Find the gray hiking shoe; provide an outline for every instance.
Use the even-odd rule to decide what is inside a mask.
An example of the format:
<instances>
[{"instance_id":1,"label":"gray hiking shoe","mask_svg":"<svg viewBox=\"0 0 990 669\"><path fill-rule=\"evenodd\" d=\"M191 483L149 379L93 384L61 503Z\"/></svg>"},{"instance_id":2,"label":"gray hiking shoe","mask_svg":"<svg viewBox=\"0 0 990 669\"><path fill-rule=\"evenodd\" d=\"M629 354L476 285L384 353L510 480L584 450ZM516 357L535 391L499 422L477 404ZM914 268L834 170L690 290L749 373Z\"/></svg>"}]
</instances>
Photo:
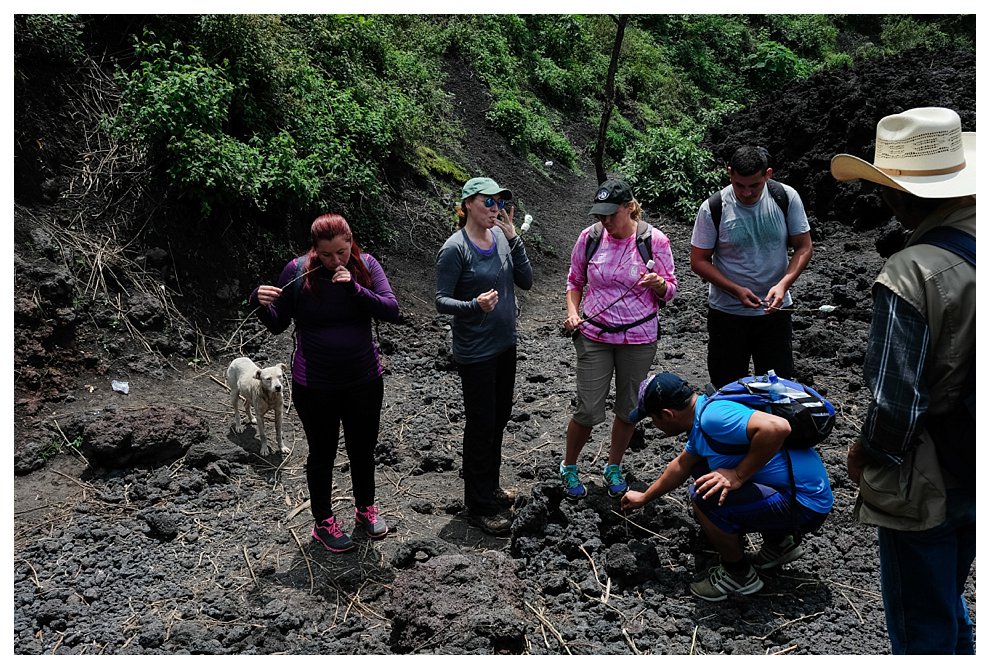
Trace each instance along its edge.
<instances>
[{"instance_id":1,"label":"gray hiking shoe","mask_svg":"<svg viewBox=\"0 0 990 669\"><path fill-rule=\"evenodd\" d=\"M796 540L792 535L788 535L778 544L769 543L765 541L760 550L751 559L751 563L757 570L769 570L793 562L805 554L805 547L800 544L800 540Z\"/></svg>"},{"instance_id":2,"label":"gray hiking shoe","mask_svg":"<svg viewBox=\"0 0 990 669\"><path fill-rule=\"evenodd\" d=\"M731 594L748 595L753 594L761 590L764 584L755 570L751 565L747 566L748 572L741 576L731 574L720 564L710 568L703 577L691 583L689 587L691 593L703 600L711 602L724 601Z\"/></svg>"}]
</instances>

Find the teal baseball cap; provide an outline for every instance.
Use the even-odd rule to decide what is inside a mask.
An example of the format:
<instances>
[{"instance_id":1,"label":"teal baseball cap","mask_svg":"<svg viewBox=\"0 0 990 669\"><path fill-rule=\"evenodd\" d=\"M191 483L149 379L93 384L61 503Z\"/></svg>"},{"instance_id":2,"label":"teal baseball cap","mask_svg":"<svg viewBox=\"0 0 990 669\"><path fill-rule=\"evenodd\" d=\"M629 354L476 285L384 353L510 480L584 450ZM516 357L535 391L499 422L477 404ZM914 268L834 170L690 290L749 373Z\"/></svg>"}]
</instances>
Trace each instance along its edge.
<instances>
[{"instance_id":1,"label":"teal baseball cap","mask_svg":"<svg viewBox=\"0 0 990 669\"><path fill-rule=\"evenodd\" d=\"M461 195L461 201L476 194L491 195L504 195L504 199L510 200L513 199L511 191L500 187L493 179L485 177L476 177L469 180L463 185Z\"/></svg>"}]
</instances>

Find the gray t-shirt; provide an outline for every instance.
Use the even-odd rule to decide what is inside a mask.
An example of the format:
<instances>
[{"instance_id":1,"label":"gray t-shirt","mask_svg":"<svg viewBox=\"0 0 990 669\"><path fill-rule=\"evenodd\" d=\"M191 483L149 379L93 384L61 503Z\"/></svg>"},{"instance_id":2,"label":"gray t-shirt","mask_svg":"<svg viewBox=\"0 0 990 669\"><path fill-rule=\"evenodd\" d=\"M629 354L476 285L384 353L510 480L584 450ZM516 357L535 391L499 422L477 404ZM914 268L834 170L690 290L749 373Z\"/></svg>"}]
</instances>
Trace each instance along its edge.
<instances>
[{"instance_id":1,"label":"gray t-shirt","mask_svg":"<svg viewBox=\"0 0 990 669\"><path fill-rule=\"evenodd\" d=\"M765 297L768 292L785 274L788 263L788 238L808 232L810 227L802 201L794 188L781 184L790 199L786 219L765 186L761 197L753 206L738 203L731 184L721 190L723 206L717 246L715 242L715 230L707 199L700 207L693 230L691 245L703 249L714 249L713 265L728 279L749 289L760 298ZM748 316L765 316L763 308L744 307L735 296L710 283L709 288L710 307L727 313ZM791 307L792 301L789 291L785 296L782 307Z\"/></svg>"},{"instance_id":2,"label":"gray t-shirt","mask_svg":"<svg viewBox=\"0 0 990 669\"><path fill-rule=\"evenodd\" d=\"M516 303L514 285L527 291L533 284L532 268L521 237L516 236L510 244L498 228L492 228L496 244L485 252L471 242L463 229L456 230L442 246L437 255L436 274L436 308L439 313L452 315L453 357L459 363L463 364L483 361L499 354L516 343ZM498 291L499 301L491 312L485 313L478 303L477 296L493 288Z\"/></svg>"}]
</instances>

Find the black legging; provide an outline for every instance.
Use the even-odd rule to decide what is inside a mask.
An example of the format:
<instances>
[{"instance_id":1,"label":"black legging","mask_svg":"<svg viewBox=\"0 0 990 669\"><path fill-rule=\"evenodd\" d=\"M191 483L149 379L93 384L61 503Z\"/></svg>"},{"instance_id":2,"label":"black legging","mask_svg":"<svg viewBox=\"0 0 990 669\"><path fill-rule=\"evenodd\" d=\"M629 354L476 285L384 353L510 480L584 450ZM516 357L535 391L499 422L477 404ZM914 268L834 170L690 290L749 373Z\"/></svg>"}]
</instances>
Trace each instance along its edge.
<instances>
[{"instance_id":1,"label":"black legging","mask_svg":"<svg viewBox=\"0 0 990 669\"><path fill-rule=\"evenodd\" d=\"M312 390L293 382L292 391L293 403L304 429L309 447L306 472L313 516L318 523L333 515L331 496L333 469L337 451L341 423L343 427L346 452L349 459L355 506L368 506L375 502L375 487L374 452L377 444L384 390L383 378L379 377L369 383L340 390Z\"/></svg>"},{"instance_id":2,"label":"black legging","mask_svg":"<svg viewBox=\"0 0 990 669\"><path fill-rule=\"evenodd\" d=\"M500 510L493 493L499 488L502 442L505 428L511 414L516 368L516 347L512 346L494 357L477 363L459 364L458 368L462 383L465 414L465 426L463 440L463 475L465 487L465 504L470 512L482 515L493 515Z\"/></svg>"}]
</instances>

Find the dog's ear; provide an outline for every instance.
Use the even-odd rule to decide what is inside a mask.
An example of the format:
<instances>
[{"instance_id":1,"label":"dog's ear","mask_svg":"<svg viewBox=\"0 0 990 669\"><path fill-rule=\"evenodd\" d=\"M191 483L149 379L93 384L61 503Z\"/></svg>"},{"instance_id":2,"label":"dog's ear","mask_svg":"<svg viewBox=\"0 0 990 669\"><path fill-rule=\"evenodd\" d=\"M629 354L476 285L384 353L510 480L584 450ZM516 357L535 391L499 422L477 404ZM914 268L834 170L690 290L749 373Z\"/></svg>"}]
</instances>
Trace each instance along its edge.
<instances>
[{"instance_id":1,"label":"dog's ear","mask_svg":"<svg viewBox=\"0 0 990 669\"><path fill-rule=\"evenodd\" d=\"M262 371L259 367L259 369L257 369L254 375L254 379L260 380L262 377Z\"/></svg>"},{"instance_id":2,"label":"dog's ear","mask_svg":"<svg viewBox=\"0 0 990 669\"><path fill-rule=\"evenodd\" d=\"M278 366L280 370L284 373L287 371L285 366L284 363L278 363Z\"/></svg>"}]
</instances>

